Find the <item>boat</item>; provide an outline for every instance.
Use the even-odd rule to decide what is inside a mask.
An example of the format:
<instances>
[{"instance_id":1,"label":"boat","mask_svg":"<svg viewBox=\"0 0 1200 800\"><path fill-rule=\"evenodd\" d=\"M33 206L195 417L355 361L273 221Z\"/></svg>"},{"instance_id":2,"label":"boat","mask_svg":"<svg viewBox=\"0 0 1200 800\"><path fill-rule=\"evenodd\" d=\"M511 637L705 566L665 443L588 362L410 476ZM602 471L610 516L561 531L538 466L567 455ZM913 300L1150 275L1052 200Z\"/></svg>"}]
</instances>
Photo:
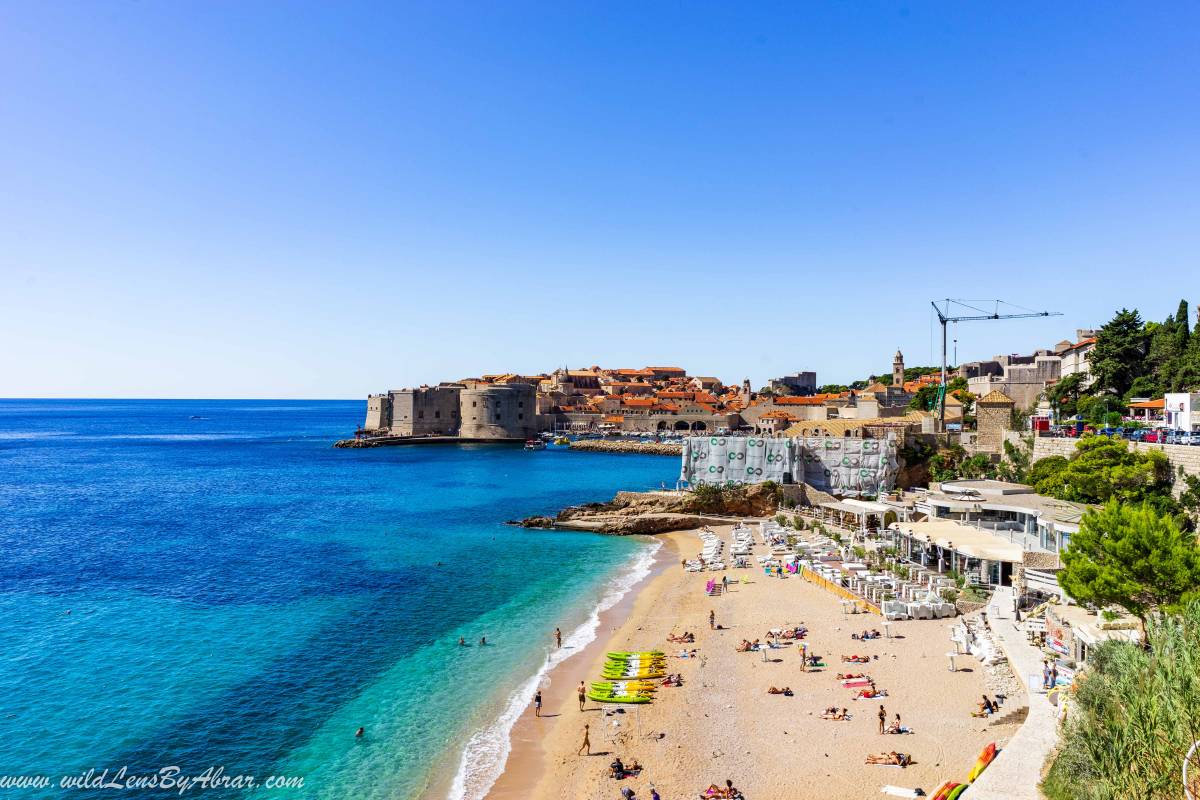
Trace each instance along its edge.
<instances>
[{"instance_id":1,"label":"boat","mask_svg":"<svg viewBox=\"0 0 1200 800\"><path fill-rule=\"evenodd\" d=\"M570 446L570 439L565 436L560 436L552 440L556 446Z\"/></svg>"},{"instance_id":2,"label":"boat","mask_svg":"<svg viewBox=\"0 0 1200 800\"><path fill-rule=\"evenodd\" d=\"M524 449L527 451L546 450L546 443L538 439L528 439L524 445Z\"/></svg>"}]
</instances>

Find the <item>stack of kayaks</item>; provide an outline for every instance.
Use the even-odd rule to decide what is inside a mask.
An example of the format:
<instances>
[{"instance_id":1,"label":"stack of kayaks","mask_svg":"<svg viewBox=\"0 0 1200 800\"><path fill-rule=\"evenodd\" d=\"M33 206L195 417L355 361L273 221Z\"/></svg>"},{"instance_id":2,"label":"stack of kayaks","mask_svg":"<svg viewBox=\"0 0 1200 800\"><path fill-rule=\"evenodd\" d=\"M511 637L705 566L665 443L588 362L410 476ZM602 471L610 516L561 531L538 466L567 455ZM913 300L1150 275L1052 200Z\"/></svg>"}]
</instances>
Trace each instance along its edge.
<instances>
[{"instance_id":1,"label":"stack of kayaks","mask_svg":"<svg viewBox=\"0 0 1200 800\"><path fill-rule=\"evenodd\" d=\"M593 682L587 696L594 701L612 703L651 703L657 680L665 676L665 654L661 651L641 651L636 652L608 652L602 671L602 681Z\"/></svg>"},{"instance_id":2,"label":"stack of kayaks","mask_svg":"<svg viewBox=\"0 0 1200 800\"><path fill-rule=\"evenodd\" d=\"M994 759L998 753L995 743L990 743L981 753L972 769L969 773L966 782L947 781L931 796L931 800L957 800L982 773Z\"/></svg>"}]
</instances>

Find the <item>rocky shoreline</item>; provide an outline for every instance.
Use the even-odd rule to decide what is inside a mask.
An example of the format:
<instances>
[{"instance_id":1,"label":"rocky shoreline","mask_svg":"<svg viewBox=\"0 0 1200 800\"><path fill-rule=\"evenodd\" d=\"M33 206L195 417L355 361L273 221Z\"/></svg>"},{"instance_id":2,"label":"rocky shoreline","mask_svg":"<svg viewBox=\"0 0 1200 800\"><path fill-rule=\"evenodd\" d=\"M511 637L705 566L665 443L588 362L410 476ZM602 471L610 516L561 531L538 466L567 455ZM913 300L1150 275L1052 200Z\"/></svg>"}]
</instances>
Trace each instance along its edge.
<instances>
[{"instance_id":1,"label":"rocky shoreline","mask_svg":"<svg viewBox=\"0 0 1200 800\"><path fill-rule=\"evenodd\" d=\"M527 528L549 528L586 531L615 535L652 534L691 529L740 517L767 517L776 512L780 495L779 489L766 483L715 492L701 493L683 491L619 492L609 503L594 503L565 508L553 517L538 515L509 523Z\"/></svg>"}]
</instances>

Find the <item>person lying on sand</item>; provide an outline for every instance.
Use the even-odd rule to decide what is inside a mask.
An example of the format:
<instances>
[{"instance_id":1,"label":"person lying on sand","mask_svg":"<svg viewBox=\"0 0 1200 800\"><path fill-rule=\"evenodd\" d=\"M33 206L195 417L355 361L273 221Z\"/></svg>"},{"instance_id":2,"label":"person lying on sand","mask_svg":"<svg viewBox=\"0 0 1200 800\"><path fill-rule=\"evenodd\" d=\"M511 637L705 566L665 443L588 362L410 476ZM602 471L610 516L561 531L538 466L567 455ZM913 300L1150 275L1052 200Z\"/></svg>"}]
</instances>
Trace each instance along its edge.
<instances>
[{"instance_id":1,"label":"person lying on sand","mask_svg":"<svg viewBox=\"0 0 1200 800\"><path fill-rule=\"evenodd\" d=\"M867 679L869 680L868 676L863 673L838 673L836 677L840 680Z\"/></svg>"},{"instance_id":2,"label":"person lying on sand","mask_svg":"<svg viewBox=\"0 0 1200 800\"><path fill-rule=\"evenodd\" d=\"M777 695L781 694L787 696L793 696L793 693L789 686L782 689L780 689L772 685L767 691L768 694Z\"/></svg>"},{"instance_id":3,"label":"person lying on sand","mask_svg":"<svg viewBox=\"0 0 1200 800\"><path fill-rule=\"evenodd\" d=\"M666 676L662 683L665 686L681 686L683 682L681 674L672 674Z\"/></svg>"},{"instance_id":4,"label":"person lying on sand","mask_svg":"<svg viewBox=\"0 0 1200 800\"><path fill-rule=\"evenodd\" d=\"M851 638L855 640L871 640L881 638L880 631L872 629L873 630L864 630L861 634L855 633L851 633Z\"/></svg>"},{"instance_id":5,"label":"person lying on sand","mask_svg":"<svg viewBox=\"0 0 1200 800\"><path fill-rule=\"evenodd\" d=\"M905 767L911 762L911 757L907 754L899 753L895 751L888 752L890 753L870 754L866 757L865 763L875 765L891 765Z\"/></svg>"},{"instance_id":6,"label":"person lying on sand","mask_svg":"<svg viewBox=\"0 0 1200 800\"><path fill-rule=\"evenodd\" d=\"M841 658L843 662L854 663L870 663L870 657L865 655L843 655Z\"/></svg>"},{"instance_id":7,"label":"person lying on sand","mask_svg":"<svg viewBox=\"0 0 1200 800\"><path fill-rule=\"evenodd\" d=\"M851 719L846 708L839 709L835 707L829 707L821 715L822 719L840 721Z\"/></svg>"},{"instance_id":8,"label":"person lying on sand","mask_svg":"<svg viewBox=\"0 0 1200 800\"><path fill-rule=\"evenodd\" d=\"M862 689L856 696L857 698L868 699L887 697L887 693L886 690L879 690L872 686L873 687Z\"/></svg>"},{"instance_id":9,"label":"person lying on sand","mask_svg":"<svg viewBox=\"0 0 1200 800\"><path fill-rule=\"evenodd\" d=\"M671 634L667 637L668 641L676 643L695 643L695 638L694 634L685 631L683 634L678 636Z\"/></svg>"},{"instance_id":10,"label":"person lying on sand","mask_svg":"<svg viewBox=\"0 0 1200 800\"><path fill-rule=\"evenodd\" d=\"M712 783L702 794L703 797L710 798L730 798L735 799L741 796L739 792L733 787L731 780L726 780L726 787L719 787Z\"/></svg>"}]
</instances>

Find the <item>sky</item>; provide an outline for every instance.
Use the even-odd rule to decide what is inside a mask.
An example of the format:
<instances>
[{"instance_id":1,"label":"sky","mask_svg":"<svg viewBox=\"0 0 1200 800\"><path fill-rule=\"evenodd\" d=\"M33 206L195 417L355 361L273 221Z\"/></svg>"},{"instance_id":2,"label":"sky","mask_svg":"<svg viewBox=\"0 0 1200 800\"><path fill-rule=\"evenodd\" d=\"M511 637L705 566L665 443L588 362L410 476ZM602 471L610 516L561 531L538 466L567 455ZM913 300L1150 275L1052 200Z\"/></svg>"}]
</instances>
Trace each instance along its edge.
<instances>
[{"instance_id":1,"label":"sky","mask_svg":"<svg viewBox=\"0 0 1200 800\"><path fill-rule=\"evenodd\" d=\"M674 365L735 383L813 369L822 384L887 372L898 348L911 366L941 361L930 302L937 298L1001 299L1062 317L952 325L960 362L1049 346L1130 306L1161 320L1184 298L1200 305L1200 5L1192 3L465 3L0 1L0 396L360 398L369 392L497 372L537 373L558 367Z\"/></svg>"}]
</instances>

